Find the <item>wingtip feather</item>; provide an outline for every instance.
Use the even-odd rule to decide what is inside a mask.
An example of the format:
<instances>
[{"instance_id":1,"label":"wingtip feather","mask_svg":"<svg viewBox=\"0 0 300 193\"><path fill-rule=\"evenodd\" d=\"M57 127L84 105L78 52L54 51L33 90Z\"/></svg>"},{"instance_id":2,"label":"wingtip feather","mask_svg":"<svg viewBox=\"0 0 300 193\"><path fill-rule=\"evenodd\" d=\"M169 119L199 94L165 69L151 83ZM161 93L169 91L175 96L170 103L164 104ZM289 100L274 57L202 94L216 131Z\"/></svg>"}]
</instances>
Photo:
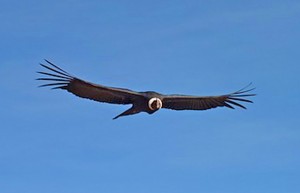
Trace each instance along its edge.
<instances>
[{"instance_id":1,"label":"wingtip feather","mask_svg":"<svg viewBox=\"0 0 300 193\"><path fill-rule=\"evenodd\" d=\"M226 100L227 103L231 103L232 104L240 107L244 109L246 109L246 107L238 103L231 100Z\"/></svg>"}]
</instances>

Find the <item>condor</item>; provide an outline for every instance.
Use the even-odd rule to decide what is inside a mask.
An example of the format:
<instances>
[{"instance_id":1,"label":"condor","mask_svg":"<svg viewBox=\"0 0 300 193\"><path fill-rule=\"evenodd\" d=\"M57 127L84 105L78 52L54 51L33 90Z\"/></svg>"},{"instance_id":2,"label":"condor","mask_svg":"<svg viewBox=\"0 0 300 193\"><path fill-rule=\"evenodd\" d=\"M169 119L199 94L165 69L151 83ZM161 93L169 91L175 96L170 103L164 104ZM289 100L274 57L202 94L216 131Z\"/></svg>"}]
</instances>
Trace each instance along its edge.
<instances>
[{"instance_id":1,"label":"condor","mask_svg":"<svg viewBox=\"0 0 300 193\"><path fill-rule=\"evenodd\" d=\"M138 92L127 89L121 88L109 87L88 82L71 75L56 65L46 60L45 60L48 65L40 64L43 67L50 71L46 72L36 72L45 76L36 80L48 81L52 82L39 86L42 87L49 86L53 89L63 89L79 97L90 99L95 101L116 104L132 104L131 108L113 118L116 119L122 116L130 115L145 112L151 114L162 108L177 110L205 110L220 107L227 107L232 109L236 106L246 109L246 107L237 102L243 102L252 103L252 101L244 98L256 95L249 92L255 89L247 89L249 85L242 89L232 93L218 96L200 96L178 95L177 94L171 95L166 95L151 91L142 92Z\"/></svg>"}]
</instances>

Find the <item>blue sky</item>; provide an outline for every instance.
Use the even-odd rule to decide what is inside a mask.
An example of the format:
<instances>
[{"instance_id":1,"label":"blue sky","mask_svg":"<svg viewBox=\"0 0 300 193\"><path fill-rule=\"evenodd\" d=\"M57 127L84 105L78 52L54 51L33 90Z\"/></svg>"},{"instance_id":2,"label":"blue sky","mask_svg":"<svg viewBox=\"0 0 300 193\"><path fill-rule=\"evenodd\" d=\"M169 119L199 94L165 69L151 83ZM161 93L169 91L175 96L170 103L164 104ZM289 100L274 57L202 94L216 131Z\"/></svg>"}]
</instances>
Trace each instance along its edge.
<instances>
[{"instance_id":1,"label":"blue sky","mask_svg":"<svg viewBox=\"0 0 300 193\"><path fill-rule=\"evenodd\" d=\"M1 0L0 15L0 61L1 116L0 143L0 193L53 193L94 193L98 192L113 193L186 193L241 193L300 193L300 131L299 127L300 89L299 66L300 2L287 0L221 1L135 1L32 1ZM36 87L40 84L34 80L38 75L34 72L42 70L39 64L45 57L73 74L86 80L111 86L124 87L139 91L152 90L167 94L172 93L202 95L217 95L235 91L252 82L258 95L254 98L254 104L247 104L248 110L233 110L222 108L206 111L181 111L161 110L150 116L145 113L113 120L115 116L129 107L103 104L75 97L64 91Z\"/></svg>"}]
</instances>

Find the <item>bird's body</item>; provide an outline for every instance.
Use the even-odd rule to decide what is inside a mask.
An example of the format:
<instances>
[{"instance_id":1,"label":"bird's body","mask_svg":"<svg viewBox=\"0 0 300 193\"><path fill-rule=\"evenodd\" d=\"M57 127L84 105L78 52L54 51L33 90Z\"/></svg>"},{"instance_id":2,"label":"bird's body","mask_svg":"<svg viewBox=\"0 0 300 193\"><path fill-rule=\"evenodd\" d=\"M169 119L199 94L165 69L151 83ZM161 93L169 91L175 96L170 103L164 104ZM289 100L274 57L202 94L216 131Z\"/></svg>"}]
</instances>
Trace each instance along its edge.
<instances>
[{"instance_id":1,"label":"bird's body","mask_svg":"<svg viewBox=\"0 0 300 193\"><path fill-rule=\"evenodd\" d=\"M236 101L247 102L253 102L243 97L253 96L256 94L247 94L254 89L247 89L245 88L233 93L219 96L200 96L178 95L166 95L155 92L154 91L138 92L127 89L121 88L109 87L84 81L71 75L52 63L46 60L46 61L50 66L42 64L41 65L53 73L43 72L37 72L41 74L48 76L44 78L39 78L36 80L51 81L55 81L52 83L41 85L42 87L47 86L52 86L52 89L63 89L76 95L77 96L101 102L116 104L132 104L132 107L114 118L115 119L119 117L144 112L151 114L155 112L161 108L165 108L175 110L204 110L219 107L226 107L234 109L234 106L238 106L245 109L245 107Z\"/></svg>"}]
</instances>

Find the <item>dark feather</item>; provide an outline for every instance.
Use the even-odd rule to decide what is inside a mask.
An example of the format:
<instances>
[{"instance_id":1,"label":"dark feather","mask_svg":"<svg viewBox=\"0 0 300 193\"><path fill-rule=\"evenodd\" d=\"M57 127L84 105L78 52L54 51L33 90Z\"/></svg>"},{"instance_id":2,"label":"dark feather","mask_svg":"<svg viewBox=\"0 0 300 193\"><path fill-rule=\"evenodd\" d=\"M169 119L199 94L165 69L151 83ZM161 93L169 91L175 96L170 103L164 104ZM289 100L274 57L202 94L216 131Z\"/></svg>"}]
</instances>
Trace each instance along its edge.
<instances>
[{"instance_id":1,"label":"dark feather","mask_svg":"<svg viewBox=\"0 0 300 193\"><path fill-rule=\"evenodd\" d=\"M66 83L62 83L58 82L59 83L52 83L40 85L39 87L43 87L52 86L64 85L68 85Z\"/></svg>"},{"instance_id":2,"label":"dark feather","mask_svg":"<svg viewBox=\"0 0 300 193\"><path fill-rule=\"evenodd\" d=\"M240 101L251 103L254 103L251 101L246 99L234 97L228 97L228 99L230 99Z\"/></svg>"},{"instance_id":3,"label":"dark feather","mask_svg":"<svg viewBox=\"0 0 300 193\"><path fill-rule=\"evenodd\" d=\"M230 103L234 105L238 106L244 109L246 109L244 106L238 103L231 100L226 100L225 103Z\"/></svg>"},{"instance_id":4,"label":"dark feather","mask_svg":"<svg viewBox=\"0 0 300 193\"><path fill-rule=\"evenodd\" d=\"M64 79L50 78L38 78L35 80L39 80L52 81L63 81L67 82L70 80Z\"/></svg>"},{"instance_id":5,"label":"dark feather","mask_svg":"<svg viewBox=\"0 0 300 193\"><path fill-rule=\"evenodd\" d=\"M72 78L67 77L54 74L43 72L37 72L37 73L45 75L52 77L63 78L64 79L71 80Z\"/></svg>"},{"instance_id":6,"label":"dark feather","mask_svg":"<svg viewBox=\"0 0 300 193\"><path fill-rule=\"evenodd\" d=\"M202 97L183 95L164 95L163 100L163 108L171 109L176 110L204 110L219 107L224 107L224 106L229 108L234 109L234 106L237 106L246 109L246 107L236 101L239 101L248 103L252 103L252 101L247 99L242 98L244 97L248 97L255 96L255 94L246 94L254 90L256 88L246 89L252 84L249 84L249 85L233 93L227 95Z\"/></svg>"},{"instance_id":7,"label":"dark feather","mask_svg":"<svg viewBox=\"0 0 300 193\"><path fill-rule=\"evenodd\" d=\"M62 72L63 72L68 75L71 76L70 74L62 69L56 65L45 59L46 62L55 68L61 71Z\"/></svg>"},{"instance_id":8,"label":"dark feather","mask_svg":"<svg viewBox=\"0 0 300 193\"><path fill-rule=\"evenodd\" d=\"M245 98L254 96L256 95L251 93L255 88L250 88L251 83L245 87L237 91L230 94L217 96L199 96L177 95L163 95L152 91L142 92L137 92L122 88L109 87L98 84L91 83L75 77L49 61L45 60L47 64L40 64L47 72L36 72L44 76L36 79L40 81L46 81L46 84L43 84L39 87L51 87L51 89L63 89L79 97L85 98L101 102L116 104L132 104L131 108L117 116L113 119L123 116L144 112L151 114L159 109L155 109L149 108L148 103L152 97L161 100L160 105L162 104L162 108L177 110L204 110L219 107L225 107L233 109L236 107L247 109L244 105L239 103L252 103L252 101Z\"/></svg>"},{"instance_id":9,"label":"dark feather","mask_svg":"<svg viewBox=\"0 0 300 193\"><path fill-rule=\"evenodd\" d=\"M51 89L64 89L72 93L77 96L93 100L100 102L104 102L116 104L130 104L134 102L137 98L141 98L143 96L136 92L126 89L119 88L107 87L101 85L90 83L72 76L67 72L50 62L46 60L46 61L51 67L41 63L41 66L48 70L54 73L42 72L36 72L49 77L45 77L39 78L36 80L47 81L52 81L52 83L44 84L39 87L56 86Z\"/></svg>"},{"instance_id":10,"label":"dark feather","mask_svg":"<svg viewBox=\"0 0 300 193\"><path fill-rule=\"evenodd\" d=\"M42 66L47 69L59 74L62 75L66 77L72 78L73 77L67 74L54 69L47 66L43 64L39 64Z\"/></svg>"}]
</instances>

